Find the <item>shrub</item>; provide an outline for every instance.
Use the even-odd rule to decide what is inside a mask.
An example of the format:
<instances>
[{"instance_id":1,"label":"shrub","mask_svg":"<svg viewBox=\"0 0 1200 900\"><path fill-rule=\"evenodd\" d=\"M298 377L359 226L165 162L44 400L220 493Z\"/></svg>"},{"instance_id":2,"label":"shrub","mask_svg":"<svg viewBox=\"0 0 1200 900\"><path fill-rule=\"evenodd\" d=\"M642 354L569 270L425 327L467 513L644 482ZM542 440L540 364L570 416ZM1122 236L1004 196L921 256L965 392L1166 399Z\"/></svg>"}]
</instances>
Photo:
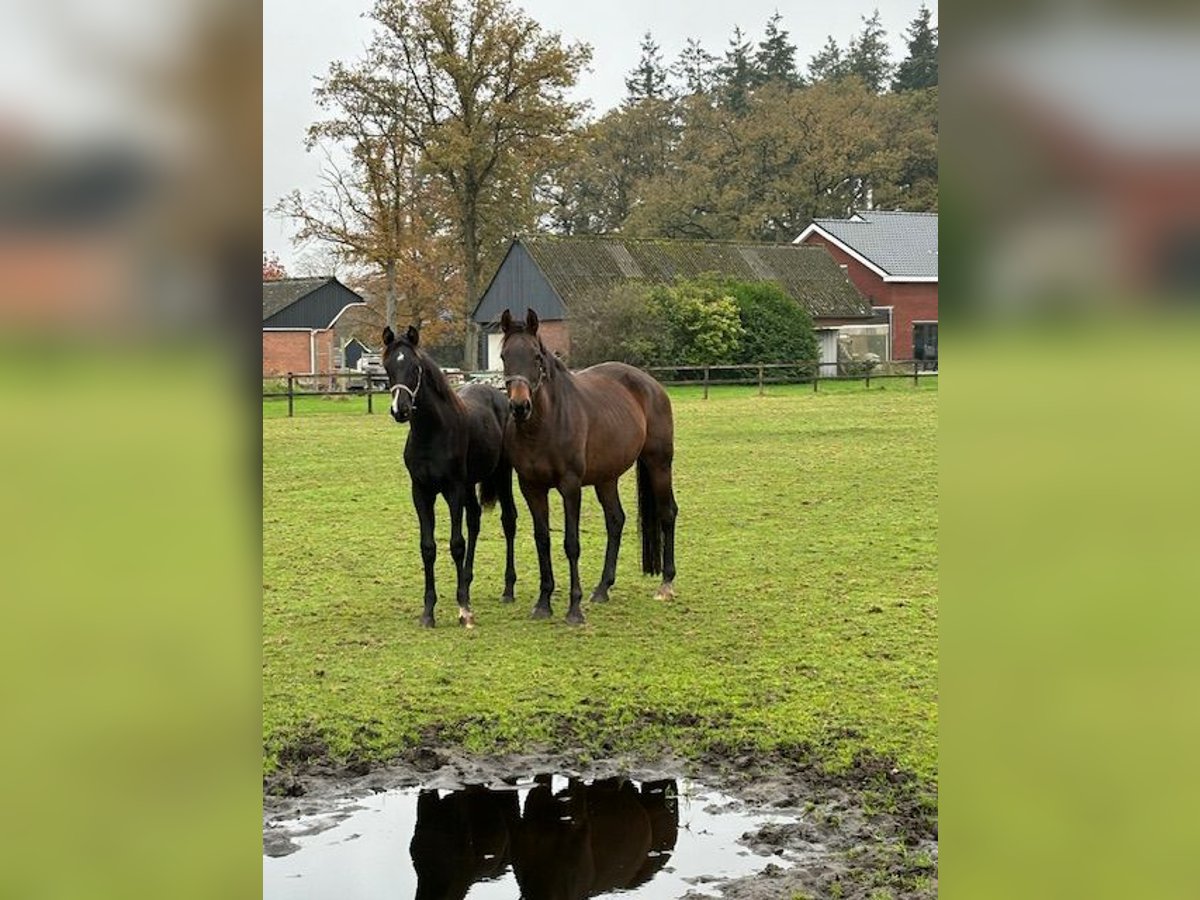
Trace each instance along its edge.
<instances>
[{"instance_id":1,"label":"shrub","mask_svg":"<svg viewBox=\"0 0 1200 900\"><path fill-rule=\"evenodd\" d=\"M574 367L583 367L609 360L616 360L643 367L655 364L661 360L666 326L661 309L650 301L648 287L634 283L624 283L607 294L593 297L580 302L572 310L570 364Z\"/></svg>"},{"instance_id":2,"label":"shrub","mask_svg":"<svg viewBox=\"0 0 1200 900\"><path fill-rule=\"evenodd\" d=\"M772 282L743 282L729 281L726 286L736 302L743 333L734 361L739 364L811 361L819 358L818 345L811 317L806 309L786 294L780 286Z\"/></svg>"},{"instance_id":3,"label":"shrub","mask_svg":"<svg viewBox=\"0 0 1200 900\"><path fill-rule=\"evenodd\" d=\"M680 280L669 286L657 286L650 291L651 306L657 306L666 326L665 340L661 347L663 364L694 365L715 365L733 362L742 338L743 331L736 302L727 283L712 277L704 277L693 280Z\"/></svg>"}]
</instances>

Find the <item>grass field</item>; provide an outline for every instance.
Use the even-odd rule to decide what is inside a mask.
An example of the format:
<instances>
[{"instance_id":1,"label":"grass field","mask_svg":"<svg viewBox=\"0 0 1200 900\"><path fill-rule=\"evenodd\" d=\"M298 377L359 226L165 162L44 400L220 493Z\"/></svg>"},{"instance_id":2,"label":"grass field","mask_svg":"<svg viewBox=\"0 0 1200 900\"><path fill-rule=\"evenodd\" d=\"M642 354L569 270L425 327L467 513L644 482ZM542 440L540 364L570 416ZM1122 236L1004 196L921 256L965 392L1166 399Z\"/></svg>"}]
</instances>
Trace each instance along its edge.
<instances>
[{"instance_id":1,"label":"grass field","mask_svg":"<svg viewBox=\"0 0 1200 900\"><path fill-rule=\"evenodd\" d=\"M318 738L335 758L385 759L428 739L476 750L577 749L586 757L645 756L666 750L688 757L723 748L787 748L806 745L830 768L847 765L861 750L885 757L937 789L937 385L896 381L862 384L770 389L764 398L752 388L718 388L706 402L695 389L673 389L677 437L675 488L679 506L677 599L664 603L651 598L658 580L639 574L633 477L622 479L622 499L629 517L611 603L585 607L588 625L574 629L562 623L566 569L559 530L554 536L556 591L553 622L529 621L538 582L528 513L519 499L517 604L500 605L504 545L496 510L485 513L472 595L479 627L469 632L454 624L453 582L444 503L438 506L439 628L419 629L422 577L416 523L401 455L407 429L383 415L366 416L364 401L307 400L297 411L346 413L280 418L263 409L264 646L263 712L266 771L273 771L297 743ZM588 492L583 509L581 571L587 597L601 567L605 532L598 504ZM561 528L561 506L554 500L551 528Z\"/></svg>"}]
</instances>

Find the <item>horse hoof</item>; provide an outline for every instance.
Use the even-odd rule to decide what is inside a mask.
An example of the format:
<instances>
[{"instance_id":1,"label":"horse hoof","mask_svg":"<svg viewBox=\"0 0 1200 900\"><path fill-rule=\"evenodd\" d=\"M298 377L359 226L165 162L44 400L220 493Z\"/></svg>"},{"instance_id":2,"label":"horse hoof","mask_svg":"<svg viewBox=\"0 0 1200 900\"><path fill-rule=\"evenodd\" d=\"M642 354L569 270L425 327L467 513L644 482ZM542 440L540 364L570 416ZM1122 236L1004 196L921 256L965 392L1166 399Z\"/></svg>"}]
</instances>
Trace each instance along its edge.
<instances>
[{"instance_id":1,"label":"horse hoof","mask_svg":"<svg viewBox=\"0 0 1200 900\"><path fill-rule=\"evenodd\" d=\"M466 628L471 629L475 627L475 620L472 611L460 608L458 623Z\"/></svg>"},{"instance_id":2,"label":"horse hoof","mask_svg":"<svg viewBox=\"0 0 1200 900\"><path fill-rule=\"evenodd\" d=\"M660 600L668 600L672 599L676 596L672 584L664 582L655 594L655 599Z\"/></svg>"},{"instance_id":3,"label":"horse hoof","mask_svg":"<svg viewBox=\"0 0 1200 900\"><path fill-rule=\"evenodd\" d=\"M429 614L426 614L421 617L421 625L426 628L435 628L435 621L433 616Z\"/></svg>"},{"instance_id":4,"label":"horse hoof","mask_svg":"<svg viewBox=\"0 0 1200 900\"><path fill-rule=\"evenodd\" d=\"M607 591L595 590L591 596L589 602L594 603L604 603L609 601L609 597Z\"/></svg>"},{"instance_id":5,"label":"horse hoof","mask_svg":"<svg viewBox=\"0 0 1200 900\"><path fill-rule=\"evenodd\" d=\"M585 619L582 613L576 609L568 612L565 618L565 622L570 625L580 625L585 624Z\"/></svg>"},{"instance_id":6,"label":"horse hoof","mask_svg":"<svg viewBox=\"0 0 1200 900\"><path fill-rule=\"evenodd\" d=\"M515 596L510 592L502 595L500 599L501 603L507 604L515 602Z\"/></svg>"},{"instance_id":7,"label":"horse hoof","mask_svg":"<svg viewBox=\"0 0 1200 900\"><path fill-rule=\"evenodd\" d=\"M551 618L552 612L549 606L542 606L538 605L533 608L531 615L531 619L538 620Z\"/></svg>"}]
</instances>

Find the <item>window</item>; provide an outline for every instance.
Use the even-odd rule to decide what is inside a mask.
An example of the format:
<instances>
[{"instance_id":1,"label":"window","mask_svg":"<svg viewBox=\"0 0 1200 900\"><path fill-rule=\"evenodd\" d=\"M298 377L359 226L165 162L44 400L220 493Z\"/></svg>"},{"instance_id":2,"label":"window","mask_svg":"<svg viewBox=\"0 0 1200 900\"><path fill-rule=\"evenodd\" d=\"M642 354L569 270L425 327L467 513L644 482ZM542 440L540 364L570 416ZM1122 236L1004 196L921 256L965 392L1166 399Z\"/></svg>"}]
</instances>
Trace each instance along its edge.
<instances>
[{"instance_id":1,"label":"window","mask_svg":"<svg viewBox=\"0 0 1200 900\"><path fill-rule=\"evenodd\" d=\"M922 361L921 369L935 372L938 368L938 322L913 322L913 359Z\"/></svg>"}]
</instances>

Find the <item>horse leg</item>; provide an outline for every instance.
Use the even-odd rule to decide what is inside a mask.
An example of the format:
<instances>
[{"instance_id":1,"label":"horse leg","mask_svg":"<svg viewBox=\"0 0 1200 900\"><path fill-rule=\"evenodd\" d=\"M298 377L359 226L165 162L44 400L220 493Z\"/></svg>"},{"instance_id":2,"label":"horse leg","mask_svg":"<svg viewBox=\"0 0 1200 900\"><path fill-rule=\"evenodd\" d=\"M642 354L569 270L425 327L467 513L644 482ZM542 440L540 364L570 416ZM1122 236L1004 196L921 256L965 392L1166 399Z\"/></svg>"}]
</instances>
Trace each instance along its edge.
<instances>
[{"instance_id":1,"label":"horse leg","mask_svg":"<svg viewBox=\"0 0 1200 900\"><path fill-rule=\"evenodd\" d=\"M469 584L465 579L465 561L466 545L462 529L465 500L463 495L466 491L461 483L445 493L450 513L450 551L456 569L457 583L456 597L459 608L459 623L469 627L473 627L473 618L469 605Z\"/></svg>"},{"instance_id":2,"label":"horse leg","mask_svg":"<svg viewBox=\"0 0 1200 900\"><path fill-rule=\"evenodd\" d=\"M437 496L434 492L413 481L412 488L413 503L417 513L420 530L420 546L425 578L424 610L421 620L421 625L431 628L435 626L434 609L437 600L434 569L436 555L436 545L434 537L434 502Z\"/></svg>"},{"instance_id":3,"label":"horse leg","mask_svg":"<svg viewBox=\"0 0 1200 900\"><path fill-rule=\"evenodd\" d=\"M563 499L564 517L564 550L568 560L570 572L569 608L564 620L569 624L583 624L585 620L580 607L583 592L580 581L578 560L580 555L579 520L581 505L581 487L577 481L571 480L559 485L559 491Z\"/></svg>"},{"instance_id":4,"label":"horse leg","mask_svg":"<svg viewBox=\"0 0 1200 900\"><path fill-rule=\"evenodd\" d=\"M673 583L676 574L674 545L675 525L678 509L673 492L671 467L669 463L654 463L650 464L651 486L655 495L656 505L662 537L662 573L663 581L655 596L661 600L672 599L675 595Z\"/></svg>"},{"instance_id":5,"label":"horse leg","mask_svg":"<svg viewBox=\"0 0 1200 900\"><path fill-rule=\"evenodd\" d=\"M539 595L530 617L537 619L549 618L552 614L550 597L554 589L554 582L550 549L548 489L531 485L522 480L520 486L530 510L540 570L540 586Z\"/></svg>"},{"instance_id":6,"label":"horse leg","mask_svg":"<svg viewBox=\"0 0 1200 900\"><path fill-rule=\"evenodd\" d=\"M590 598L591 602L606 602L609 598L608 593L615 581L616 568L625 517L619 497L618 483L615 479L611 481L595 485L595 493L604 511L607 536L606 554L602 575Z\"/></svg>"},{"instance_id":7,"label":"horse leg","mask_svg":"<svg viewBox=\"0 0 1200 900\"><path fill-rule=\"evenodd\" d=\"M513 498L511 470L506 467L497 480L497 495L501 508L501 521L506 543L506 563L504 592L501 598L501 602L510 603L515 600L514 589L516 579L514 545L517 517L517 509Z\"/></svg>"},{"instance_id":8,"label":"horse leg","mask_svg":"<svg viewBox=\"0 0 1200 900\"><path fill-rule=\"evenodd\" d=\"M467 485L463 494L465 502L465 514L467 530L467 543L462 582L460 586L460 623L470 627L474 626L474 619L470 605L470 588L473 581L473 569L477 540L480 532L481 508L473 485ZM466 609L466 615L461 611Z\"/></svg>"}]
</instances>

